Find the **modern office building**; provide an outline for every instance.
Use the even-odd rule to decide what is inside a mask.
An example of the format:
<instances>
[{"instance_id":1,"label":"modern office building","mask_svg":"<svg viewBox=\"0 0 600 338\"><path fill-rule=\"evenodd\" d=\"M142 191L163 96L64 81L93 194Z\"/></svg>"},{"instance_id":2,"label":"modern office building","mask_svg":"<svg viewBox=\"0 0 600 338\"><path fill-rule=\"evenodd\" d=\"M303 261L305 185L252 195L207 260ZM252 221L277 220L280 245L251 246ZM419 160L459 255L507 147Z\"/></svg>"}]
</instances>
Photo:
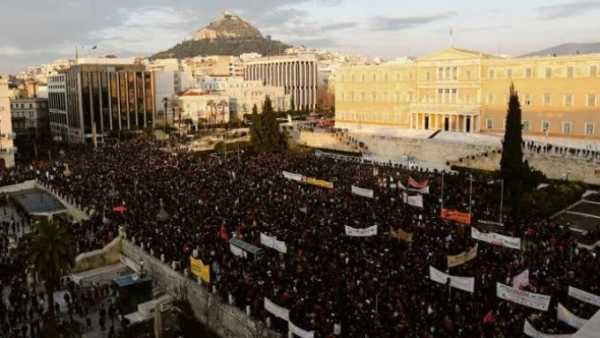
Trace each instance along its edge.
<instances>
[{"instance_id":1,"label":"modern office building","mask_svg":"<svg viewBox=\"0 0 600 338\"><path fill-rule=\"evenodd\" d=\"M8 77L4 75L0 75L0 167L13 167L15 163L14 160L14 156L16 152L13 141L14 141L15 135L12 130L12 129L10 98L10 92L8 88Z\"/></svg>"},{"instance_id":2,"label":"modern office building","mask_svg":"<svg viewBox=\"0 0 600 338\"><path fill-rule=\"evenodd\" d=\"M83 143L102 142L104 138L112 132L141 130L150 127L154 127L156 111L154 96L154 81L152 73L145 71L145 67L140 64L77 64L59 74L64 75L65 93L64 101L50 99L51 122L54 132L67 130L66 137L69 142ZM62 94L62 88L49 88L51 94Z\"/></svg>"},{"instance_id":3,"label":"modern office building","mask_svg":"<svg viewBox=\"0 0 600 338\"><path fill-rule=\"evenodd\" d=\"M302 110L315 111L317 100L318 74L318 63L315 55L286 55L280 56L252 59L245 63L244 76L244 80L255 81L259 80L263 81L265 85L285 88L285 94L291 95L292 105L293 109L298 110Z\"/></svg>"},{"instance_id":4,"label":"modern office building","mask_svg":"<svg viewBox=\"0 0 600 338\"><path fill-rule=\"evenodd\" d=\"M66 101L67 101L66 90L66 74L62 73L56 73L48 76L48 103L49 117L50 133L56 141L67 141L69 132L67 120Z\"/></svg>"},{"instance_id":5,"label":"modern office building","mask_svg":"<svg viewBox=\"0 0 600 338\"><path fill-rule=\"evenodd\" d=\"M348 66L340 68L336 77L336 127L377 131L382 129L403 128L452 131L469 133L480 132L503 133L510 87L513 83L519 94L521 104L524 133L565 137L600 138L600 54L517 58L502 57L453 48L432 55L416 59L371 66Z\"/></svg>"},{"instance_id":6,"label":"modern office building","mask_svg":"<svg viewBox=\"0 0 600 338\"><path fill-rule=\"evenodd\" d=\"M49 134L49 122L48 99L32 97L24 97L11 99L11 106L12 128L17 137L34 138L38 138L43 136Z\"/></svg>"}]
</instances>

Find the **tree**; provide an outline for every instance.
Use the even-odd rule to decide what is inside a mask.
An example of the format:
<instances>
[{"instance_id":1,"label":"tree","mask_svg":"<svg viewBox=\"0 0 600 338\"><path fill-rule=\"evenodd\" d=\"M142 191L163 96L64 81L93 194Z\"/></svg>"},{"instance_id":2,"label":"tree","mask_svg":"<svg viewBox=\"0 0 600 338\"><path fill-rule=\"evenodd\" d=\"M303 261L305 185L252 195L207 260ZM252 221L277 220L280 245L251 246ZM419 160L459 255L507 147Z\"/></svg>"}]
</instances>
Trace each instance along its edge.
<instances>
[{"instance_id":1,"label":"tree","mask_svg":"<svg viewBox=\"0 0 600 338\"><path fill-rule=\"evenodd\" d=\"M280 127L273 109L271 100L268 95L265 99L263 106L262 113L258 118L260 122L259 127L256 131L259 133L259 139L262 141L258 145L260 149L268 151L280 151L287 148L287 141L285 135L281 132Z\"/></svg>"},{"instance_id":2,"label":"tree","mask_svg":"<svg viewBox=\"0 0 600 338\"><path fill-rule=\"evenodd\" d=\"M501 175L506 184L511 207L511 214L516 222L520 213L520 204L523 191L523 180L529 170L528 165L524 164L522 145L523 140L522 133L521 109L518 94L513 84L511 84L510 91L510 98L508 104L508 110L506 120L505 134L503 142L503 148L501 161L500 165L501 169Z\"/></svg>"},{"instance_id":3,"label":"tree","mask_svg":"<svg viewBox=\"0 0 600 338\"><path fill-rule=\"evenodd\" d=\"M262 125L261 120L258 114L258 109L256 105L257 104L254 104L252 109L252 113L251 118L252 124L250 129L251 143L256 147L260 147L258 146L262 144Z\"/></svg>"},{"instance_id":4,"label":"tree","mask_svg":"<svg viewBox=\"0 0 600 338\"><path fill-rule=\"evenodd\" d=\"M74 264L75 250L74 252L75 245L73 236L68 228L57 222L44 219L36 224L36 231L32 238L29 256L29 262L34 268L40 277L45 283L48 307L48 321L45 327L43 336L53 338L58 336L56 318L53 295L59 286L61 277L69 274Z\"/></svg>"}]
</instances>

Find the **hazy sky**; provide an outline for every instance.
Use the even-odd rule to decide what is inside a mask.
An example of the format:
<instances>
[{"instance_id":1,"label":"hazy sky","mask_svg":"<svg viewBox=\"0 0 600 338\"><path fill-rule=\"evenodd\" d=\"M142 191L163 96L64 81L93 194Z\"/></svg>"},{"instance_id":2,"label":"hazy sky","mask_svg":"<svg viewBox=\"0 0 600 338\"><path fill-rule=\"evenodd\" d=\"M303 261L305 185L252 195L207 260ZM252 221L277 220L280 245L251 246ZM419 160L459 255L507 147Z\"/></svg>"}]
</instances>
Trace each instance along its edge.
<instances>
[{"instance_id":1,"label":"hazy sky","mask_svg":"<svg viewBox=\"0 0 600 338\"><path fill-rule=\"evenodd\" d=\"M76 46L80 46L80 54L87 54L92 46L97 45L96 54L147 55L170 47L210 21L226 9L239 14L263 32L286 42L321 48L388 58L402 56L418 56L448 47L450 27L454 32L454 45L487 52L518 55L566 42L600 42L600 0L455 0L451 1L431 0L408 1L396 0L79 0L16 0L4 2L0 15L0 72L14 72L27 65L48 62L61 57L73 57Z\"/></svg>"}]
</instances>

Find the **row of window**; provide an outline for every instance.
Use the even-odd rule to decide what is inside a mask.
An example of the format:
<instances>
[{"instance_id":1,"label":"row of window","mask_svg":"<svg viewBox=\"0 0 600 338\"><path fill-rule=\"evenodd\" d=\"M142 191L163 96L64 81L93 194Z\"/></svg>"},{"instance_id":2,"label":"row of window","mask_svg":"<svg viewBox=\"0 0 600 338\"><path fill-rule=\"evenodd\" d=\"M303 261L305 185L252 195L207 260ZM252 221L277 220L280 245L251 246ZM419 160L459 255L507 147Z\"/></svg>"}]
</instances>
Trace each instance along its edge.
<instances>
[{"instance_id":1,"label":"row of window","mask_svg":"<svg viewBox=\"0 0 600 338\"><path fill-rule=\"evenodd\" d=\"M564 94L561 96L560 102L554 102L553 94L545 93L541 98L539 104L543 106L548 106L561 104L561 105L566 107L570 107L575 105L575 98L576 98L574 94ZM584 104L588 107L595 107L599 105L600 101L600 95L594 94L586 94ZM519 99L522 106L529 106L536 105L535 98L533 95L527 94L521 94ZM502 102L498 102L495 93L488 93L486 100L486 104L494 104L498 103L505 104L508 100L508 96L503 94L502 98Z\"/></svg>"},{"instance_id":2,"label":"row of window","mask_svg":"<svg viewBox=\"0 0 600 338\"><path fill-rule=\"evenodd\" d=\"M357 93L353 92L346 92L340 94L343 101L350 102L377 102L412 103L414 98L412 92L403 93L373 92L369 93L361 92ZM427 103L450 104L463 103L474 104L475 98L468 95L459 98L457 88L439 88L435 96L421 96L418 102ZM575 105L576 96L573 94L563 94L559 102L554 102L555 98L552 94L548 93L543 95L537 104L534 96L530 94L520 94L520 103L524 106L540 105L544 106L559 105L570 107ZM488 93L483 99L484 103L489 105L494 104L504 104L508 102L508 95L501 95L502 100L494 93ZM600 106L600 95L591 93L584 96L584 103L586 107L595 107Z\"/></svg>"},{"instance_id":3,"label":"row of window","mask_svg":"<svg viewBox=\"0 0 600 338\"><path fill-rule=\"evenodd\" d=\"M557 67L545 67L541 74L536 74L534 67L526 67L523 72L516 73L513 68L495 68L489 69L487 75L488 79L507 78L519 77L524 78L546 78L561 77L565 78L586 77L594 78L599 77L599 65L591 65L584 71L577 73L575 66ZM396 72L392 75L384 73L341 74L341 81L362 82L372 81L371 82L381 81L385 82L393 80L397 81L413 79L413 72ZM455 81L459 79L459 68L455 66L451 67L438 67L436 79L440 81ZM474 80L471 70L464 70L464 79L469 80ZM434 80L430 71L425 71L425 79L428 81Z\"/></svg>"},{"instance_id":4,"label":"row of window","mask_svg":"<svg viewBox=\"0 0 600 338\"><path fill-rule=\"evenodd\" d=\"M32 103L11 103L11 108L14 109L20 109L18 108L25 109L32 109L36 106ZM47 104L44 102L40 102L39 104L39 108L44 109L46 108Z\"/></svg>"},{"instance_id":5,"label":"row of window","mask_svg":"<svg viewBox=\"0 0 600 338\"><path fill-rule=\"evenodd\" d=\"M543 74L539 74L539 78L546 78L561 77L572 78L576 77L576 68L573 66L567 66L565 67L545 67ZM490 69L488 72L488 78L493 79L502 77L509 78L513 77L514 73L512 68L505 69ZM598 77L598 65L592 65L587 68L587 72L582 72L579 77L590 77L594 78ZM535 76L533 68L527 67L525 70L524 78L532 78Z\"/></svg>"},{"instance_id":6,"label":"row of window","mask_svg":"<svg viewBox=\"0 0 600 338\"><path fill-rule=\"evenodd\" d=\"M522 130L525 132L532 132L537 131L542 133L546 133L550 130L551 126L550 121L546 120L541 121L540 128L539 130L534 130L531 125L529 121L523 119L522 124ZM575 126L574 122L570 121L561 121L561 133L566 136L572 135L575 130ZM586 136L593 136L595 133L595 123L591 122L585 122L583 127L583 131ZM495 120L493 119L489 118L485 120L485 129L495 129ZM504 129L505 120L503 120L503 127Z\"/></svg>"}]
</instances>

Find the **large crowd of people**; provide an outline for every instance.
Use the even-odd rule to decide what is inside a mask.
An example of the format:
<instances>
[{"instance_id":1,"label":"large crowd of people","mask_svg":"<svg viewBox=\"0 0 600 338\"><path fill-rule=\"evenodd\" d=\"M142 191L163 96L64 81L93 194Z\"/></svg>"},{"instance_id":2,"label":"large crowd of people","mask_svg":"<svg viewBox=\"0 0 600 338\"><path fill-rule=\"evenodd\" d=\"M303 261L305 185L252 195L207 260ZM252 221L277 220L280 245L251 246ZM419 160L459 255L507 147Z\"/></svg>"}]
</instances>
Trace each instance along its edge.
<instances>
[{"instance_id":1,"label":"large crowd of people","mask_svg":"<svg viewBox=\"0 0 600 338\"><path fill-rule=\"evenodd\" d=\"M448 269L446 257L460 253L474 246L469 227L439 218L442 207L472 212L474 220L498 220L498 185L471 180L468 175L418 171L317 157L307 153L279 153L195 154L144 138L93 149L82 147L69 149L54 160L19 169L2 178L5 184L35 177L94 213L90 220L72 224L79 253L100 248L116 236L122 224L129 240L181 271L189 268L191 254L196 253L211 269L211 283L225 299L230 294L240 308L250 307L252 316L264 321L270 315L264 308L264 298L290 310L290 319L296 326L315 331L315 337L332 337L337 324L343 337L521 337L525 319L545 333L570 333L576 330L556 320L556 307L559 302L581 317L589 319L598 308L567 296L567 286L574 286L600 295L600 274L596 271L600 258L597 252L578 249L572 232L547 219L507 219L505 228L498 230L509 236L519 236L514 229L521 228L526 250L516 250L479 242L476 260ZM553 296L550 310L540 311L496 298L496 282L510 284L511 279L526 268L530 270L530 282L525 290ZM261 260L245 259L232 254L228 240L236 238L260 247L261 232L287 243L286 255L265 247ZM433 282L429 277L429 266L459 276L475 277L475 291L471 293ZM399 182L406 186L410 177L420 182L428 181L429 194L423 195L423 209L405 204ZM282 170L334 182L334 189L316 187L283 178ZM348 237L344 227L366 228L378 226L378 235L370 237ZM365 198L351 193L351 185L374 190L375 199ZM410 243L389 236L390 230L400 229L414 235ZM282 321L271 316L274 328L283 328ZM169 217L156 217L162 208Z\"/></svg>"}]
</instances>

